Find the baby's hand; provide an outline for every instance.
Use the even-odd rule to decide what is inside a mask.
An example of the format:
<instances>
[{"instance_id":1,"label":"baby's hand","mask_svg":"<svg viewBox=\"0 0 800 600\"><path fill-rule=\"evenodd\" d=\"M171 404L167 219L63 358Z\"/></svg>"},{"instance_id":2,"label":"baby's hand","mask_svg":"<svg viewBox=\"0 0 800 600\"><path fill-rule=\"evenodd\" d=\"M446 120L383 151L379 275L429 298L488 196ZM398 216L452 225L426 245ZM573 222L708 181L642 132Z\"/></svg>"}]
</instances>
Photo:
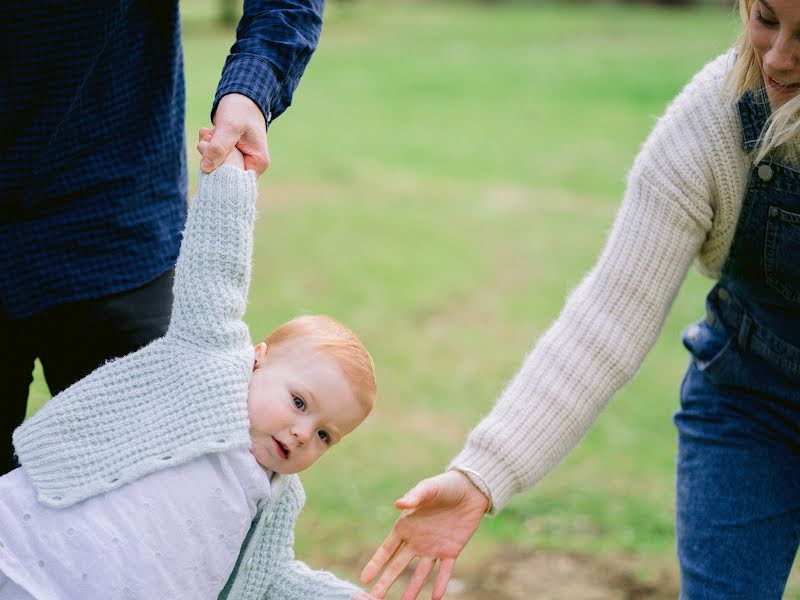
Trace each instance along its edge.
<instances>
[{"instance_id":1,"label":"baby's hand","mask_svg":"<svg viewBox=\"0 0 800 600\"><path fill-rule=\"evenodd\" d=\"M353 596L352 600L379 600L365 591L360 591Z\"/></svg>"},{"instance_id":2,"label":"baby's hand","mask_svg":"<svg viewBox=\"0 0 800 600\"><path fill-rule=\"evenodd\" d=\"M229 153L222 164L234 167L239 169L244 170L244 155L234 146ZM203 156L207 147L213 135L214 128L200 128L198 136L197 150Z\"/></svg>"}]
</instances>

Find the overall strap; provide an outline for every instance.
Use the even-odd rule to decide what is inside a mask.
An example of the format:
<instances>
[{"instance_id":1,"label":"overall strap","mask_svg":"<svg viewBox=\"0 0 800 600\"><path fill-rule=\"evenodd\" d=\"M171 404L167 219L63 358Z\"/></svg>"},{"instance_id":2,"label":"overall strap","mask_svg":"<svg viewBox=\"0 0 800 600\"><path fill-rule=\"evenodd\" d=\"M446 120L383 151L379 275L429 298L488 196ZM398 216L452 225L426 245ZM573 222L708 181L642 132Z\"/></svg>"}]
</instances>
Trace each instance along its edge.
<instances>
[{"instance_id":1,"label":"overall strap","mask_svg":"<svg viewBox=\"0 0 800 600\"><path fill-rule=\"evenodd\" d=\"M743 133L743 144L746 152L751 152L755 149L764 130L771 111L770 104L764 89L760 88L754 95L752 91L748 90L738 102L738 107Z\"/></svg>"}]
</instances>

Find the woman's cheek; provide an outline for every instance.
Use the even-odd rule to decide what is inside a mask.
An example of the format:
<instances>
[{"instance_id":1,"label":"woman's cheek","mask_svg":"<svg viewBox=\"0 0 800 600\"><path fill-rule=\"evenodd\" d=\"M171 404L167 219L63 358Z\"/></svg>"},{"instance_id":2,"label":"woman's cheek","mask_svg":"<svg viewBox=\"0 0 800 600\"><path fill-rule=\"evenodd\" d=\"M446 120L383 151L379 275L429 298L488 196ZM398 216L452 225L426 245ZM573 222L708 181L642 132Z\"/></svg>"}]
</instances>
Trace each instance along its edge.
<instances>
[{"instance_id":1,"label":"woman's cheek","mask_svg":"<svg viewBox=\"0 0 800 600\"><path fill-rule=\"evenodd\" d=\"M755 51L760 63L763 61L763 54L768 49L769 43L769 32L764 31L764 27L757 23L753 24L753 20L751 20L751 24L749 30L751 44Z\"/></svg>"}]
</instances>

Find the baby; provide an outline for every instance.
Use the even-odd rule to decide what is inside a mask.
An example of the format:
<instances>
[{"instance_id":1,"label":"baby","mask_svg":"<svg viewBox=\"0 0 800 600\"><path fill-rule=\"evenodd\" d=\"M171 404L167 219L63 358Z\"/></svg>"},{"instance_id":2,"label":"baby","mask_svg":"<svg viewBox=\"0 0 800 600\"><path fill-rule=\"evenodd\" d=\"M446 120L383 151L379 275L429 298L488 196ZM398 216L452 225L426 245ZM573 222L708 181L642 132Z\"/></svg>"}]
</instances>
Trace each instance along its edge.
<instances>
[{"instance_id":1,"label":"baby","mask_svg":"<svg viewBox=\"0 0 800 600\"><path fill-rule=\"evenodd\" d=\"M54 398L14 433L14 444L22 467L0 478L0 600L121 598L162 599L368 599L368 594L326 572L313 571L293 558L293 526L305 498L297 475L364 421L377 396L373 366L367 350L350 330L327 316L303 316L282 325L253 349L242 318L248 291L256 195L255 174L232 166L242 159L235 155L211 175L203 174L190 212L176 268L173 315L167 334L139 351L105 364Z\"/></svg>"}]
</instances>

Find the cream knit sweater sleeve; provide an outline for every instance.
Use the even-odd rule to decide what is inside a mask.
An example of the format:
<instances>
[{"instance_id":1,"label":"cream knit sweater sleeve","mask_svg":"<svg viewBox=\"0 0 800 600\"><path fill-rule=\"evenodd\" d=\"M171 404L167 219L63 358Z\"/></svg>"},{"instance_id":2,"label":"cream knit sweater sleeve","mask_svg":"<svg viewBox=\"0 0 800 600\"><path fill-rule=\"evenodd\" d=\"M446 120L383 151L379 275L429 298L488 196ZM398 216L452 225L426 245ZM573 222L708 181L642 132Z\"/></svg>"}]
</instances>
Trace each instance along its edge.
<instances>
[{"instance_id":1,"label":"cream knit sweater sleeve","mask_svg":"<svg viewBox=\"0 0 800 600\"><path fill-rule=\"evenodd\" d=\"M727 57L721 57L704 68L675 99L644 144L629 175L627 190L603 252L594 267L568 298L561 314L536 344L491 411L470 434L463 450L449 466L473 471L481 475L467 474L482 489L488 486L494 512L502 508L513 494L526 490L547 474L580 440L614 393L635 374L658 336L668 312L692 262L715 235L710 235L721 200L729 214L731 201L741 187L741 136L735 116L735 102L721 91Z\"/></svg>"}]
</instances>

